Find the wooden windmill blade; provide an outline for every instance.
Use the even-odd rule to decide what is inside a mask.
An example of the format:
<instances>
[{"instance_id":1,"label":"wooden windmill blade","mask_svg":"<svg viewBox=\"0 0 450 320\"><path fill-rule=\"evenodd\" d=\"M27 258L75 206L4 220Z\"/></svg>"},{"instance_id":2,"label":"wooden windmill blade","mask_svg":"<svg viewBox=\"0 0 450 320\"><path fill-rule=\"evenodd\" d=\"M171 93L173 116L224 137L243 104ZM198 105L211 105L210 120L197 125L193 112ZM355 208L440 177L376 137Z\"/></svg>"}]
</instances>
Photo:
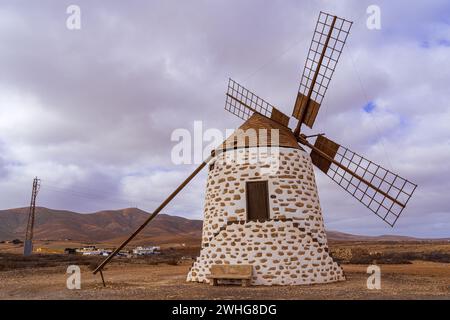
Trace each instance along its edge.
<instances>
[{"instance_id":1,"label":"wooden windmill blade","mask_svg":"<svg viewBox=\"0 0 450 320\"><path fill-rule=\"evenodd\" d=\"M239 84L230 78L226 95L225 109L231 113L244 120L248 120L253 113L258 113L275 121L287 127L289 123L290 117L280 111L274 106Z\"/></svg>"},{"instance_id":2,"label":"wooden windmill blade","mask_svg":"<svg viewBox=\"0 0 450 320\"><path fill-rule=\"evenodd\" d=\"M417 185L346 148L319 134L314 145L310 144L304 137L299 137L299 142L311 148L311 157L313 164L340 186L368 208L389 225L393 227L404 209L415 190Z\"/></svg>"},{"instance_id":3,"label":"wooden windmill blade","mask_svg":"<svg viewBox=\"0 0 450 320\"><path fill-rule=\"evenodd\" d=\"M299 120L296 132L298 136L302 122L312 129L314 123L323 99L325 95L345 44L353 22L320 11L305 64L296 101L292 116Z\"/></svg>"}]
</instances>

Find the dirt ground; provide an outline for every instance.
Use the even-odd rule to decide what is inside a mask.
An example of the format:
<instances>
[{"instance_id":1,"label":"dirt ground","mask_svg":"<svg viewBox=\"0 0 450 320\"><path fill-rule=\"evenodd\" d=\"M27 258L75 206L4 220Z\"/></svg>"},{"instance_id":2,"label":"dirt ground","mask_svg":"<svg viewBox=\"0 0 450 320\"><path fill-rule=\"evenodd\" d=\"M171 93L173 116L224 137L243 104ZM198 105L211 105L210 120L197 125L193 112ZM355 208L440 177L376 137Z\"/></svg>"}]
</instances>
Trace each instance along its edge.
<instances>
[{"instance_id":1,"label":"dirt ground","mask_svg":"<svg viewBox=\"0 0 450 320\"><path fill-rule=\"evenodd\" d=\"M245 288L238 286L224 286L212 287L206 284L194 283L187 283L185 280L190 264L186 262L182 265L168 265L122 264L118 263L111 265L105 273L107 287L103 288L100 276L94 276L88 266L81 266L81 290L70 290L66 288L67 273L64 266L42 268L13 270L0 272L0 299L188 299L450 299L450 264L442 263L416 261L411 264L405 265L381 265L381 290L368 290L366 286L367 277L366 270L367 266L361 265L343 265L348 281L330 284L306 286L278 286L272 287L256 286Z\"/></svg>"},{"instance_id":2,"label":"dirt ground","mask_svg":"<svg viewBox=\"0 0 450 320\"><path fill-rule=\"evenodd\" d=\"M335 260L340 261L347 278L344 282L306 286L256 286L244 288L239 286L224 286L212 287L207 284L185 282L186 276L192 261L181 258L197 257L199 248L165 248L160 255L144 258L115 258L104 273L107 285L103 287L100 276L91 274L93 270L105 257L88 257L76 255L46 254L34 254L30 257L23 257L21 253L23 249L22 245L0 244L0 299L186 299L443 299L450 300L450 243L446 241L442 242L350 242L334 243L330 245ZM381 290L367 290L367 266L376 260L381 270ZM68 266L73 264L81 266L81 290L67 290L66 282L69 275L66 271Z\"/></svg>"}]
</instances>

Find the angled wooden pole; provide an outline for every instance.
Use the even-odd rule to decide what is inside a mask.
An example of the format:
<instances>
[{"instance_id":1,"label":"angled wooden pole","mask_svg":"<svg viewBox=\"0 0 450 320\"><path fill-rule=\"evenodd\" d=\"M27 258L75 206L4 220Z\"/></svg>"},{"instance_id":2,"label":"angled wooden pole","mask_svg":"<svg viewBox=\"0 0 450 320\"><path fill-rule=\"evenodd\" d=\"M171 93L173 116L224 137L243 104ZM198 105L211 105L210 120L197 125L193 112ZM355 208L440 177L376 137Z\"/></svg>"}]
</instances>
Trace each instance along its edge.
<instances>
[{"instance_id":1,"label":"angled wooden pole","mask_svg":"<svg viewBox=\"0 0 450 320\"><path fill-rule=\"evenodd\" d=\"M206 165L212 158L213 154L204 161L176 188L160 205L134 233L127 239L106 258L92 273L95 274L103 269L106 264L115 256L134 238L147 226L149 222L153 220L168 203L189 183ZM102 277L103 280L103 274Z\"/></svg>"}]
</instances>

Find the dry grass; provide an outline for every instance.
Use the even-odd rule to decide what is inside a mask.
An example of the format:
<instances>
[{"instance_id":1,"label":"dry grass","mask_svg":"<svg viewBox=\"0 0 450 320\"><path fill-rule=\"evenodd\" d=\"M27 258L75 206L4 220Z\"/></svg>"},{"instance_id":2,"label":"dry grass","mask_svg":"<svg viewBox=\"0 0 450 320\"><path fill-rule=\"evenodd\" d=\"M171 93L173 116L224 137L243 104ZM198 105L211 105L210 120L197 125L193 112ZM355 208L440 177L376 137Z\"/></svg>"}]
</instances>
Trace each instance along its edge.
<instances>
[{"instance_id":1,"label":"dry grass","mask_svg":"<svg viewBox=\"0 0 450 320\"><path fill-rule=\"evenodd\" d=\"M450 263L450 243L446 242L413 241L403 242L390 242L340 242L330 244L331 254L336 261L340 263L357 264L409 264L413 261L425 261L445 263Z\"/></svg>"},{"instance_id":2,"label":"dry grass","mask_svg":"<svg viewBox=\"0 0 450 320\"><path fill-rule=\"evenodd\" d=\"M101 261L99 257L90 257L75 255L51 254L34 254L28 257L22 255L7 253L0 253L0 271L5 271L21 269L33 269L40 268L57 267L63 265L72 264L88 266L95 265Z\"/></svg>"},{"instance_id":3,"label":"dry grass","mask_svg":"<svg viewBox=\"0 0 450 320\"><path fill-rule=\"evenodd\" d=\"M105 258L100 256L87 256L77 255L55 254L34 254L28 257L24 257L23 255L7 253L0 253L0 271L6 271L22 269L36 269L72 265L87 266L90 270L94 270ZM154 265L162 264L175 265L179 264L182 257L184 256L182 251L167 251L162 254L132 258L117 257L112 260L113 264L127 265L131 264Z\"/></svg>"}]
</instances>

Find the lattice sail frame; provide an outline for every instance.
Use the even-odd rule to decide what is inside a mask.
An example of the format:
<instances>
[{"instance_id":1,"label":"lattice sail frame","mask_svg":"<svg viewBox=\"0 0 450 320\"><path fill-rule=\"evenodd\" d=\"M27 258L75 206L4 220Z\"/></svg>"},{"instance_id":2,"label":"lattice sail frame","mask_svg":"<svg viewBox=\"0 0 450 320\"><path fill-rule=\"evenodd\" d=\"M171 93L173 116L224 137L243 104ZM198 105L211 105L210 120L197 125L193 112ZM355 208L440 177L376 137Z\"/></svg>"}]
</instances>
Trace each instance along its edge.
<instances>
[{"instance_id":1,"label":"lattice sail frame","mask_svg":"<svg viewBox=\"0 0 450 320\"><path fill-rule=\"evenodd\" d=\"M370 185L352 175L333 163L325 173L335 182L392 227L394 226L415 190L417 185L407 180L354 152L345 147L339 145L337 152L333 159L370 183ZM377 190L382 191L400 203L400 204L390 199Z\"/></svg>"},{"instance_id":2,"label":"lattice sail frame","mask_svg":"<svg viewBox=\"0 0 450 320\"><path fill-rule=\"evenodd\" d=\"M325 95L350 31L353 22L337 17L333 26L334 15L320 12L308 53L298 91L299 94L296 102L297 110L294 109L294 116L298 119L301 115L298 106L306 105L308 98L314 102L315 108L314 112L316 115ZM323 50L331 27L333 27L322 61L320 61ZM318 67L320 69L314 84L312 83L316 72ZM310 96L308 95L313 84L313 87ZM314 118L310 121L314 122Z\"/></svg>"},{"instance_id":3,"label":"lattice sail frame","mask_svg":"<svg viewBox=\"0 0 450 320\"><path fill-rule=\"evenodd\" d=\"M248 119L255 111L267 117L271 117L272 111L275 107L269 103L236 82L230 78L228 83L228 87L226 95L225 110L226 110L244 120L244 121Z\"/></svg>"}]
</instances>

